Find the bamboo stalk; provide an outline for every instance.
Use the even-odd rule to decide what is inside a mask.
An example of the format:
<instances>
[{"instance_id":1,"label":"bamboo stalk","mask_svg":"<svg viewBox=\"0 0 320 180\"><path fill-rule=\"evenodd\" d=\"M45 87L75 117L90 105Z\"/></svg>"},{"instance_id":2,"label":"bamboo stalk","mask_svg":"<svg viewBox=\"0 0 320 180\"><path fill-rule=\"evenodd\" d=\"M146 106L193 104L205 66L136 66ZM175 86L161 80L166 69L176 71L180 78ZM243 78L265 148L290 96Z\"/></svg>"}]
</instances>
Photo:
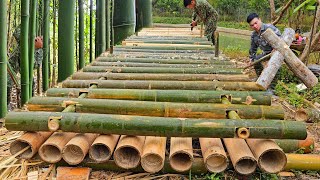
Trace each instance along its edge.
<instances>
[{"instance_id":1,"label":"bamboo stalk","mask_svg":"<svg viewBox=\"0 0 320 180\"><path fill-rule=\"evenodd\" d=\"M164 166L165 159L166 141L167 137L159 137L147 136L145 140L145 145L144 143L143 151L141 157L141 165L142 167L146 172L153 173L159 172Z\"/></svg>"},{"instance_id":2,"label":"bamboo stalk","mask_svg":"<svg viewBox=\"0 0 320 180\"><path fill-rule=\"evenodd\" d=\"M188 103L166 102L137 101L129 100L92 99L74 99L55 97L37 97L30 99L27 106L29 111L53 111L60 112L64 110L64 108L71 104L75 105L75 111L81 113L86 113L113 114L134 115L147 116L170 117L201 118L224 119L229 111L237 111L240 118L247 119L284 119L284 114L283 109L278 106L264 106L252 105L250 106L246 105L232 104L228 105L222 104L200 103Z\"/></svg>"},{"instance_id":3,"label":"bamboo stalk","mask_svg":"<svg viewBox=\"0 0 320 180\"><path fill-rule=\"evenodd\" d=\"M56 132L47 139L41 146L39 150L39 154L42 160L49 163L55 163L59 162L62 158L62 151L64 147L76 134L74 133L70 133Z\"/></svg>"},{"instance_id":4,"label":"bamboo stalk","mask_svg":"<svg viewBox=\"0 0 320 180\"><path fill-rule=\"evenodd\" d=\"M141 156L143 147L145 140L145 136L130 136L122 135L119 140L118 144L114 152L114 159L116 164L120 167L124 169L129 169L136 168L140 163Z\"/></svg>"},{"instance_id":5,"label":"bamboo stalk","mask_svg":"<svg viewBox=\"0 0 320 180\"><path fill-rule=\"evenodd\" d=\"M187 137L183 138L175 137L171 137L170 146L170 150L169 161L171 168L178 172L184 172L190 170L192 166L193 158L192 138Z\"/></svg>"},{"instance_id":6,"label":"bamboo stalk","mask_svg":"<svg viewBox=\"0 0 320 180\"><path fill-rule=\"evenodd\" d=\"M38 151L38 150L43 143L51 136L52 132L27 132L19 138L13 142L12 142L10 146L10 150L11 154L15 154L23 149L27 147L31 147L29 149L17 157L18 158L25 159L29 159L33 157Z\"/></svg>"},{"instance_id":7,"label":"bamboo stalk","mask_svg":"<svg viewBox=\"0 0 320 180\"><path fill-rule=\"evenodd\" d=\"M287 139L279 140L281 139L276 139L274 140L277 144L283 151L287 153L291 153L295 152L299 150L300 152L301 150L305 153L310 153L313 151L314 145L314 138L310 136L309 136L304 140L298 140L290 139L292 140Z\"/></svg>"},{"instance_id":8,"label":"bamboo stalk","mask_svg":"<svg viewBox=\"0 0 320 180\"><path fill-rule=\"evenodd\" d=\"M247 143L249 146L252 152L257 160L259 168L263 171L267 172L268 173L277 173L284 169L286 165L287 159L284 152L283 151L273 140L250 139L246 139Z\"/></svg>"},{"instance_id":9,"label":"bamboo stalk","mask_svg":"<svg viewBox=\"0 0 320 180\"><path fill-rule=\"evenodd\" d=\"M16 130L27 131L48 131L48 120L54 118L58 119L59 130L67 132L110 134L137 135L145 136L182 137L202 137L225 138L230 138L237 137L236 133L237 129L244 127L250 130L250 138L271 139L305 139L307 135L305 123L294 121L264 120L254 120L240 119L242 120L224 119L215 120L213 119L198 119L176 118L153 117L141 116L110 115L102 114L68 113L37 112L37 116L35 117L33 112L9 112L6 118L6 129L16 131ZM73 125L77 123L77 127ZM138 128L140 132L136 132Z\"/></svg>"},{"instance_id":10,"label":"bamboo stalk","mask_svg":"<svg viewBox=\"0 0 320 180\"><path fill-rule=\"evenodd\" d=\"M199 138L202 153L203 157L204 163L209 172L215 173L219 173L224 171L228 166L228 159L222 143L221 139L217 138Z\"/></svg>"},{"instance_id":11,"label":"bamboo stalk","mask_svg":"<svg viewBox=\"0 0 320 180\"><path fill-rule=\"evenodd\" d=\"M120 136L118 135L99 135L93 143L90 148L89 152L90 158L96 161L97 162L102 163L108 161L111 157L113 153L118 141Z\"/></svg>"},{"instance_id":12,"label":"bamboo stalk","mask_svg":"<svg viewBox=\"0 0 320 180\"><path fill-rule=\"evenodd\" d=\"M271 105L271 94L261 91L219 91L197 90L151 90L129 89L96 89L56 88L52 88L47 91L46 96L51 97L64 97L75 98L79 96L82 92L87 92L88 94L87 98L98 99L113 99L134 100L145 101L168 102L174 102L197 103L221 103L221 97L228 97L232 104L260 105Z\"/></svg>"},{"instance_id":13,"label":"bamboo stalk","mask_svg":"<svg viewBox=\"0 0 320 180\"><path fill-rule=\"evenodd\" d=\"M96 84L98 88L104 88L127 89L168 89L168 90L172 89L179 90L177 89L186 90L228 90L249 91L261 91L266 89L258 85L254 82L224 82L220 81L220 82L215 81L211 82L195 81L143 81L133 80L129 81L115 80L67 80L62 83L62 88L89 88L91 84Z\"/></svg>"},{"instance_id":14,"label":"bamboo stalk","mask_svg":"<svg viewBox=\"0 0 320 180\"><path fill-rule=\"evenodd\" d=\"M96 138L97 136L97 134L91 134L87 133L85 134L78 134L69 141L64 148L62 152L62 156L65 161L69 164L72 165L76 165L82 162L88 152L91 145Z\"/></svg>"},{"instance_id":15,"label":"bamboo stalk","mask_svg":"<svg viewBox=\"0 0 320 180\"><path fill-rule=\"evenodd\" d=\"M295 114L295 120L300 121L314 123L316 123L320 121L320 111L318 109L310 108L305 109L301 108L302 109L298 109Z\"/></svg>"},{"instance_id":16,"label":"bamboo stalk","mask_svg":"<svg viewBox=\"0 0 320 180\"><path fill-rule=\"evenodd\" d=\"M237 68L233 65L226 65L208 64L169 64L151 63L145 63L127 62L102 62L96 61L92 63L91 66L96 67L96 66L101 67L107 66L108 67L120 67L118 68L125 67L135 67L160 68L166 67L167 68L207 68L218 69L216 68L222 69L226 69Z\"/></svg>"},{"instance_id":17,"label":"bamboo stalk","mask_svg":"<svg viewBox=\"0 0 320 180\"><path fill-rule=\"evenodd\" d=\"M302 170L319 171L320 169L320 155L318 154L286 154L287 158L287 163L285 169L285 170L289 170L293 169L298 170Z\"/></svg>"}]
</instances>

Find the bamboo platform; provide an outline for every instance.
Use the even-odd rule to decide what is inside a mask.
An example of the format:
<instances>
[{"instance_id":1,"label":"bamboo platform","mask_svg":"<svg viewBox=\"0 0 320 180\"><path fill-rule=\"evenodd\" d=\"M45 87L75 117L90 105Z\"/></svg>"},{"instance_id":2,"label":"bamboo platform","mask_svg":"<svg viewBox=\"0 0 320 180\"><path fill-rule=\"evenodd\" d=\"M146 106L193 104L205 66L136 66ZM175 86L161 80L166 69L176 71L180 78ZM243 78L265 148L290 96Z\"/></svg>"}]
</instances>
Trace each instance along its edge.
<instances>
[{"instance_id":1,"label":"bamboo platform","mask_svg":"<svg viewBox=\"0 0 320 180\"><path fill-rule=\"evenodd\" d=\"M215 56L214 49L205 39L200 37L200 31L183 28L155 28L142 30L138 36L129 37L122 45L114 47L114 54L104 53L82 71L78 72L55 88L49 89L45 97L33 97L27 104L25 110L10 112L6 118L5 125L11 135L8 142L1 139L6 146L0 160L0 179L10 179L19 175L28 177L25 167L48 163L59 166L80 166L119 172L199 174L208 172L219 173L231 168L243 175L250 175L258 168L267 173L277 173L284 169L295 169L296 157L288 154L302 147L307 149L313 146L313 141L307 138L305 123L284 120L284 113L281 107L271 105L271 95L253 82L232 62L222 54ZM314 156L308 160L310 170L320 170L320 156ZM45 179L54 173L52 165L48 170L36 176ZM26 131L23 136L21 131Z\"/></svg>"}]
</instances>

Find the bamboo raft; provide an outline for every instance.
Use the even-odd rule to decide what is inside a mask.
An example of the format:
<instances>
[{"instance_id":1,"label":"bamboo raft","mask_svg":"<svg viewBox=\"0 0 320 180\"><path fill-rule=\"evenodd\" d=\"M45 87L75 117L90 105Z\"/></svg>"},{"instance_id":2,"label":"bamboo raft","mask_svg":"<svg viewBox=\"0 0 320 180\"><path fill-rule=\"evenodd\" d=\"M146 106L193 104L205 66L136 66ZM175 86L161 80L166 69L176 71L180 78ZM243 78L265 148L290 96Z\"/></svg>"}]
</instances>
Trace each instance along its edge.
<instances>
[{"instance_id":1,"label":"bamboo raft","mask_svg":"<svg viewBox=\"0 0 320 180\"><path fill-rule=\"evenodd\" d=\"M105 52L91 64L62 83L59 88L48 89L45 97L33 97L26 105L27 110L10 112L6 118L5 125L8 130L27 132L10 144L10 152L16 157L22 159L30 159L38 153L42 161L61 166L75 165L107 170L158 173L204 173L209 172L218 173L230 168L243 175L249 175L258 168L267 173L276 173L286 169L303 169L308 162L308 170L320 170L320 156L311 157L288 154L302 148L310 153L314 140L307 138L306 125L302 122L284 120L284 113L281 107L271 105L271 96L261 87L250 81L249 77L241 72L233 63L221 55L215 57L213 53L215 47L209 46L203 38L196 38L196 43L187 36L178 36L172 33L165 38L155 36L157 31L145 29L142 36L128 38L120 47L115 47L113 56ZM171 32L172 29L162 30L158 32ZM151 42L152 46L145 46ZM305 163L302 159L308 159Z\"/></svg>"}]
</instances>

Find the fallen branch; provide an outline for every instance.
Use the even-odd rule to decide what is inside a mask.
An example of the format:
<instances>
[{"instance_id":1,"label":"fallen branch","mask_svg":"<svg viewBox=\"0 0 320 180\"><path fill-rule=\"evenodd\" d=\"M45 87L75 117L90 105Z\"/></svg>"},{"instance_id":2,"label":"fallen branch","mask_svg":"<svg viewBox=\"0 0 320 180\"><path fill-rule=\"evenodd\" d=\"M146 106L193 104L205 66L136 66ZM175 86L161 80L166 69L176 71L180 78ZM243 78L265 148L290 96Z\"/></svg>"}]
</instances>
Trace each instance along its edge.
<instances>
[{"instance_id":1,"label":"fallen branch","mask_svg":"<svg viewBox=\"0 0 320 180\"><path fill-rule=\"evenodd\" d=\"M260 63L264 61L269 60L272 54L271 52L270 54L268 54L264 56L258 60L255 61L249 65L243 68L244 69L246 69L255 65L256 64Z\"/></svg>"}]
</instances>

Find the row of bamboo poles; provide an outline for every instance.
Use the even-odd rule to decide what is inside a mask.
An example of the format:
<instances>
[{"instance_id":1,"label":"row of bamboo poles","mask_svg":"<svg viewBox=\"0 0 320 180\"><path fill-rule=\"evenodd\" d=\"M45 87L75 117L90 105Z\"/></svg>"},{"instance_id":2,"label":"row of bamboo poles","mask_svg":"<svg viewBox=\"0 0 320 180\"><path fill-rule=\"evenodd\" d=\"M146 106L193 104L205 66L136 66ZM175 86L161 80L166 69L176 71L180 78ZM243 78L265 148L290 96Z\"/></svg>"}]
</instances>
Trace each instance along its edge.
<instances>
[{"instance_id":1,"label":"row of bamboo poles","mask_svg":"<svg viewBox=\"0 0 320 180\"><path fill-rule=\"evenodd\" d=\"M202 172L222 172L232 166L238 173L246 175L253 173L257 167L268 173L276 173L284 169L300 168L294 165L308 163L308 169L319 170L320 156L312 157L310 161L290 163L296 155L286 154L303 148L306 153L312 151L313 139L307 137L305 124L301 122L282 120L285 118L282 108L278 106L271 106L271 95L265 92L264 88L253 82L232 62L222 56L216 57L211 46L203 38L177 37L158 37L153 31L151 36L130 37L119 47L114 48L114 54L103 54L91 64L62 83L60 88L49 89L44 97L33 97L26 105L27 111L10 112L6 118L6 128L10 130L29 131L10 146L11 154L19 154L20 158L28 159L33 157L38 153L42 160L49 163L59 163L63 160L70 165L78 165L115 170L145 171L153 173L163 171L184 173L190 170Z\"/></svg>"}]
</instances>

